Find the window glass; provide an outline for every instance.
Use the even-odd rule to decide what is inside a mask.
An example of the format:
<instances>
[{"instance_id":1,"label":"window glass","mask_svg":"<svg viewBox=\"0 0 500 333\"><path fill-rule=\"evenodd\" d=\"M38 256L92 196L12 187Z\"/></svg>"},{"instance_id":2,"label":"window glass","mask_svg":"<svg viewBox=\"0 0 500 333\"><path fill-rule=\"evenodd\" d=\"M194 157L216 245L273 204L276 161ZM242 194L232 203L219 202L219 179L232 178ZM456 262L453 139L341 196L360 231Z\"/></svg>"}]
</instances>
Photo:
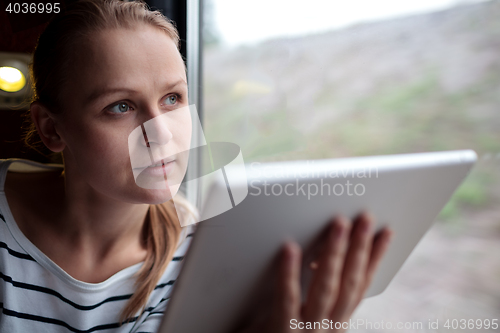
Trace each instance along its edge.
<instances>
[{"instance_id":1,"label":"window glass","mask_svg":"<svg viewBox=\"0 0 500 333\"><path fill-rule=\"evenodd\" d=\"M212 0L206 2L205 13L203 63L204 128L207 141L230 141L240 145L246 162L309 159L463 149L474 149L479 157L477 165L440 214L437 222L414 251L385 293L363 303L356 316L373 322L388 321L394 322L419 321L428 329L428 319L440 318L440 330L446 319L498 319L500 287L500 114L500 1L406 0L295 1L287 0Z\"/></svg>"}]
</instances>

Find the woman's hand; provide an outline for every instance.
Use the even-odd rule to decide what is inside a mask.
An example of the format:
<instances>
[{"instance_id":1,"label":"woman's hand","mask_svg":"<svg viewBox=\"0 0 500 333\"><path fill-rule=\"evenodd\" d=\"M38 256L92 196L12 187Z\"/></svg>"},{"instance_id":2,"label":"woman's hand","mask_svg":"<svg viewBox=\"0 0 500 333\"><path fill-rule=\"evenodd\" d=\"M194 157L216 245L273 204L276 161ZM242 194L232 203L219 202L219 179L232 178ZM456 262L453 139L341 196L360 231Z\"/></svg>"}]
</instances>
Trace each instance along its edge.
<instances>
[{"instance_id":1,"label":"woman's hand","mask_svg":"<svg viewBox=\"0 0 500 333\"><path fill-rule=\"evenodd\" d=\"M335 323L348 322L355 309L362 299L365 292L370 284L376 269L388 246L392 233L388 228L384 228L377 235L373 235L373 218L369 215L364 213L357 217L351 231L351 222L341 217L334 220L328 233L327 238L319 257L312 265L314 272L305 302L301 305L301 293L300 280L302 251L296 243L289 242L284 246L281 257L273 309L269 317L263 322L248 328L244 333L255 332L271 333L302 332L344 332L347 327L335 329ZM308 323L329 323L327 329L321 325L309 329L301 324Z\"/></svg>"}]
</instances>

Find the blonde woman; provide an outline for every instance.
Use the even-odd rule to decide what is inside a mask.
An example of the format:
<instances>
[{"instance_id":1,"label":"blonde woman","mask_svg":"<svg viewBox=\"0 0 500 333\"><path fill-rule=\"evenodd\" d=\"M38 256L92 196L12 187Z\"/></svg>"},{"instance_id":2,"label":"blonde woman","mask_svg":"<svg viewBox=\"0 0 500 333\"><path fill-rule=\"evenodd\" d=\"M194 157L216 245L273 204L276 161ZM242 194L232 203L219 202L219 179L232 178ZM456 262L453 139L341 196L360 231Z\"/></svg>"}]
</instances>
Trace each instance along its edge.
<instances>
[{"instance_id":1,"label":"blonde woman","mask_svg":"<svg viewBox=\"0 0 500 333\"><path fill-rule=\"evenodd\" d=\"M186 201L178 216L170 199L179 188L149 189L137 186L130 163L128 137L132 130L151 119L189 105L185 67L178 49L179 38L174 26L161 13L150 11L143 2L124 2L116 0L81 0L54 17L40 37L30 66L35 95L29 111L33 122L27 141L38 135L47 148L62 155L64 164L60 166L41 165L34 162L9 159L0 163L0 303L0 332L156 332L192 235L190 228L181 228L179 219L190 219L192 209ZM306 321L328 318L338 322L348 319L361 299L389 241L391 231L385 230L375 235L371 229L373 222L367 214L360 216L351 231L349 222L339 217L332 225L329 239L315 265L316 272L306 303L300 304L299 270L301 251L295 243L284 244L274 309L265 320L251 324L246 332L291 332L290 318ZM177 152L188 146L189 122L185 120L163 129L159 138L152 138L150 143L165 147L166 152ZM186 163L180 155L169 161L169 177L183 178ZM20 168L29 169L33 172L13 172Z\"/></svg>"}]
</instances>

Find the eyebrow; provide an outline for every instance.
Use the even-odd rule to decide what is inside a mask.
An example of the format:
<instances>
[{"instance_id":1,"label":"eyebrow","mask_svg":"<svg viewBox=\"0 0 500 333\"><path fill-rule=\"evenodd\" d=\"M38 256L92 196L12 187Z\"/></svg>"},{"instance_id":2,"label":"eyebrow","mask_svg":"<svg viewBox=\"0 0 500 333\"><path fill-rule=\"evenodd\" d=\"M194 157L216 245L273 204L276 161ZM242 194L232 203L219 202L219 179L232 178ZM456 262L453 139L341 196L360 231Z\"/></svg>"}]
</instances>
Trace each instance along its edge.
<instances>
[{"instance_id":1,"label":"eyebrow","mask_svg":"<svg viewBox=\"0 0 500 333\"><path fill-rule=\"evenodd\" d=\"M132 89L126 88L111 88L107 89L98 89L91 93L84 101L85 105L88 105L93 102L105 96L121 92L132 93L137 93L137 91ZM164 90L170 90L177 86L182 84L187 86L187 82L185 80L181 79L171 84L166 84L168 85L164 86Z\"/></svg>"}]
</instances>

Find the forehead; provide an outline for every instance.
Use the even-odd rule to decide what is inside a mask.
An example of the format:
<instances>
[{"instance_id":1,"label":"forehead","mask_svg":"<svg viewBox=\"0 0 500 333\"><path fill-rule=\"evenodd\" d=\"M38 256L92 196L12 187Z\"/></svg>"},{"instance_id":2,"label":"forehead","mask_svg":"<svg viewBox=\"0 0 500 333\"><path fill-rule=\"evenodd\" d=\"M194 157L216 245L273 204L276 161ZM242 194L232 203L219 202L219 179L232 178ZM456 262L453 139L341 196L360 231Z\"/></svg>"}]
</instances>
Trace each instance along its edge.
<instances>
[{"instance_id":1,"label":"forehead","mask_svg":"<svg viewBox=\"0 0 500 333\"><path fill-rule=\"evenodd\" d=\"M173 40L163 31L151 26L142 25L129 29L111 29L102 31L93 35L91 39L82 44L77 53L77 58L75 62L75 71L78 75L80 84L96 84L103 85L114 84L118 82L133 83L140 85L156 83L160 84L169 81L186 79L184 63Z\"/></svg>"}]
</instances>

